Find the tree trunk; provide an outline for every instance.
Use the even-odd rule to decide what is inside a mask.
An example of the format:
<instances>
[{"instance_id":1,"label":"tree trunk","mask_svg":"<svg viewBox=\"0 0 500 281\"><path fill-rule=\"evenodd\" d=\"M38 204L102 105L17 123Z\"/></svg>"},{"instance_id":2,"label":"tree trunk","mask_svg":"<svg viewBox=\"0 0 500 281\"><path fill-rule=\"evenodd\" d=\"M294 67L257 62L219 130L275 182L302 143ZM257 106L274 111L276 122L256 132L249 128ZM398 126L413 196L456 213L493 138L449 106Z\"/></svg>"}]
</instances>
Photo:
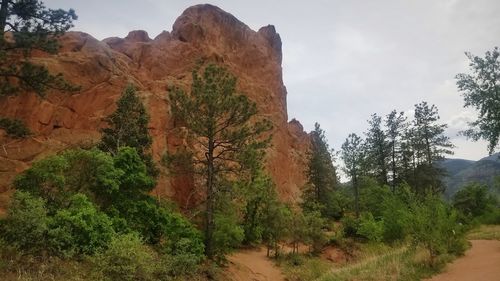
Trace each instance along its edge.
<instances>
[{"instance_id":1,"label":"tree trunk","mask_svg":"<svg viewBox=\"0 0 500 281\"><path fill-rule=\"evenodd\" d=\"M8 8L10 1L11 0L2 0L0 8L0 42L3 41L4 37L5 30L8 12Z\"/></svg>"},{"instance_id":2,"label":"tree trunk","mask_svg":"<svg viewBox=\"0 0 500 281\"><path fill-rule=\"evenodd\" d=\"M214 149L214 142L212 138L209 138L208 149L206 156L208 165L207 166L207 180L206 184L207 192L206 211L205 232L205 253L208 258L211 259L213 258L213 243L214 221L214 200L215 202L214 193L214 159L213 155Z\"/></svg>"},{"instance_id":3,"label":"tree trunk","mask_svg":"<svg viewBox=\"0 0 500 281\"><path fill-rule=\"evenodd\" d=\"M394 194L396 187L396 171L395 154L395 141L393 141L392 146L392 181L392 191Z\"/></svg>"},{"instance_id":4,"label":"tree trunk","mask_svg":"<svg viewBox=\"0 0 500 281\"><path fill-rule=\"evenodd\" d=\"M355 210L356 218L359 218L359 193L357 180L357 176L355 173L353 176L353 185L355 194Z\"/></svg>"}]
</instances>

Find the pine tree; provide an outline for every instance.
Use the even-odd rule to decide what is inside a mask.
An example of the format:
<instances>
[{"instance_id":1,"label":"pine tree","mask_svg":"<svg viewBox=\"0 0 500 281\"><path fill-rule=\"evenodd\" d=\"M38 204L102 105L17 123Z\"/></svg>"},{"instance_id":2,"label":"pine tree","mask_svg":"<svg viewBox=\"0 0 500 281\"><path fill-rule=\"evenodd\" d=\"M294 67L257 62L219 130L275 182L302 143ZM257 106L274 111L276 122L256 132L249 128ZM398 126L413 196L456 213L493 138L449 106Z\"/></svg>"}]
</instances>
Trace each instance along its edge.
<instances>
[{"instance_id":1,"label":"pine tree","mask_svg":"<svg viewBox=\"0 0 500 281\"><path fill-rule=\"evenodd\" d=\"M2 0L0 6L0 96L12 95L22 90L33 91L42 97L50 89L73 91L78 90L77 86L72 85L63 79L62 74L52 75L45 66L34 64L30 59L32 50L39 50L51 54L57 53L59 45L56 39L73 26L72 21L78 19L73 9L66 11L61 9L55 10L46 8L40 0Z\"/></svg>"},{"instance_id":2,"label":"pine tree","mask_svg":"<svg viewBox=\"0 0 500 281\"><path fill-rule=\"evenodd\" d=\"M444 172L436 165L436 161L443 159L445 154L454 154L450 149L454 147L447 136L443 135L447 125L445 124L438 124L439 117L437 107L434 105L429 106L425 101L415 105L415 110L414 114L413 127L415 147L416 169L416 181L415 186L419 192L425 192L437 193L444 191L444 186L441 180Z\"/></svg>"},{"instance_id":3,"label":"pine tree","mask_svg":"<svg viewBox=\"0 0 500 281\"><path fill-rule=\"evenodd\" d=\"M356 217L359 217L359 178L362 172L362 165L364 161L365 156L364 154L363 141L360 137L353 133L351 133L345 141L342 146L341 157L344 163L344 170L347 175L351 178L351 182L354 190L355 200L355 205Z\"/></svg>"},{"instance_id":4,"label":"pine tree","mask_svg":"<svg viewBox=\"0 0 500 281\"><path fill-rule=\"evenodd\" d=\"M398 165L399 160L402 160L403 156L403 146L402 137L406 127L406 118L403 111L398 113L395 109L391 113L386 116L385 124L386 126L386 135L388 139L390 152L390 172L392 191L394 192L397 184L400 182L401 177Z\"/></svg>"},{"instance_id":5,"label":"pine tree","mask_svg":"<svg viewBox=\"0 0 500 281\"><path fill-rule=\"evenodd\" d=\"M101 130L102 134L101 140L99 147L101 150L109 152L115 156L121 147L130 147L135 148L138 153L147 166L149 175L156 176L158 173L149 151L153 142L148 130L149 116L143 104L137 95L134 86L128 84L121 97L117 102L117 109L109 116L105 120L108 127Z\"/></svg>"},{"instance_id":6,"label":"pine tree","mask_svg":"<svg viewBox=\"0 0 500 281\"><path fill-rule=\"evenodd\" d=\"M319 207L323 216L331 216L331 212L333 208L332 204L334 204L332 193L333 193L337 184L337 179L336 170L333 164L333 156L328 144L325 134L318 123L315 123L315 130L311 132L311 151L309 157L309 162L307 171L308 181L308 187L303 193L304 204L303 208L308 209L314 209L315 206Z\"/></svg>"},{"instance_id":7,"label":"pine tree","mask_svg":"<svg viewBox=\"0 0 500 281\"><path fill-rule=\"evenodd\" d=\"M237 78L224 68L210 63L203 70L200 66L193 71L193 82L189 94L177 87L173 87L169 95L174 118L184 124L195 143L195 149L191 152L193 166L202 173L205 184L205 250L207 257L213 258L215 253L214 244L214 236L215 222L214 217L216 194L221 183L229 174L236 175L242 169L241 153L247 151L249 147L260 151L268 146L270 138L263 139L262 134L272 128L268 120L255 118L257 111L257 106L244 95L237 93L236 88Z\"/></svg>"},{"instance_id":8,"label":"pine tree","mask_svg":"<svg viewBox=\"0 0 500 281\"><path fill-rule=\"evenodd\" d=\"M388 172L388 167L387 163L390 156L390 149L386 134L385 133L382 128L382 118L376 114L373 114L368 122L370 126L368 131L366 134L366 152L368 167L369 170L374 176L380 184L387 184L388 182L387 176Z\"/></svg>"}]
</instances>

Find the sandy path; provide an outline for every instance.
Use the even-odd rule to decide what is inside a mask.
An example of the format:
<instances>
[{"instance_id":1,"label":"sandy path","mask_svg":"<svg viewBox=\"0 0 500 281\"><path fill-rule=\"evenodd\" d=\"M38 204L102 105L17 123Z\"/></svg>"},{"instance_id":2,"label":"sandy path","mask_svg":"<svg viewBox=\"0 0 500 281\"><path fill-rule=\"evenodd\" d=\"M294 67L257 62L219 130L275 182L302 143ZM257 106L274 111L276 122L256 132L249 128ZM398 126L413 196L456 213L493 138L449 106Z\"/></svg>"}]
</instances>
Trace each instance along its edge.
<instances>
[{"instance_id":1,"label":"sandy path","mask_svg":"<svg viewBox=\"0 0 500 281\"><path fill-rule=\"evenodd\" d=\"M471 240L472 246L465 255L447 266L446 271L428 280L429 281L500 281L500 241L492 240Z\"/></svg>"},{"instance_id":2,"label":"sandy path","mask_svg":"<svg viewBox=\"0 0 500 281\"><path fill-rule=\"evenodd\" d=\"M231 280L238 281L285 281L284 276L278 267L275 266L272 261L267 258L265 248L259 248L261 249L243 250L229 256L230 265L227 271Z\"/></svg>"}]
</instances>

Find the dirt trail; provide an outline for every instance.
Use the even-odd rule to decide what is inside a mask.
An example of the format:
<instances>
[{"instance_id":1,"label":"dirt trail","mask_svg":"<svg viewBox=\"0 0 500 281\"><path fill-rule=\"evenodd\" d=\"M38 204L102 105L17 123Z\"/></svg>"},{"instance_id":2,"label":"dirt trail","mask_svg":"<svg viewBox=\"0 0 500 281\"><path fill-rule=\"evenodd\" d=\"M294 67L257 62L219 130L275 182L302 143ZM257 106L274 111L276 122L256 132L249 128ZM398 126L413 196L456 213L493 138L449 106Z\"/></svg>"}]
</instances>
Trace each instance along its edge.
<instances>
[{"instance_id":1,"label":"dirt trail","mask_svg":"<svg viewBox=\"0 0 500 281\"><path fill-rule=\"evenodd\" d=\"M263 247L259 249L245 250L240 251L229 256L230 265L227 271L231 280L238 281L285 281L284 275L282 273L279 268L274 265L273 262L266 257L266 251Z\"/></svg>"},{"instance_id":2,"label":"dirt trail","mask_svg":"<svg viewBox=\"0 0 500 281\"><path fill-rule=\"evenodd\" d=\"M429 281L496 281L500 280L500 241L492 240L471 240L472 246L465 255L447 266L446 271L428 280Z\"/></svg>"}]
</instances>

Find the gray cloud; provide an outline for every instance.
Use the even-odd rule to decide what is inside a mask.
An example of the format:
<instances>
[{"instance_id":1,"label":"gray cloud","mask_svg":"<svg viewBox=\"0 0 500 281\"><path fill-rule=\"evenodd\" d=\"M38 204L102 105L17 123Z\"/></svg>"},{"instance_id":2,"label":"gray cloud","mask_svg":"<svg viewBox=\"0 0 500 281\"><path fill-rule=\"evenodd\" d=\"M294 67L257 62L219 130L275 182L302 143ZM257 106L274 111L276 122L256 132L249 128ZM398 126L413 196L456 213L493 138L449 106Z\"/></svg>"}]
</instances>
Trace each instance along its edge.
<instances>
[{"instance_id":1,"label":"gray cloud","mask_svg":"<svg viewBox=\"0 0 500 281\"><path fill-rule=\"evenodd\" d=\"M467 71L467 60L462 52L467 51L480 55L500 44L500 2L496 0L439 0L329 1L325 0L307 1L210 1L215 5L231 13L254 29L273 23L282 37L284 54L283 59L284 80L288 90L289 116L298 118L309 131L317 120L325 129L332 146L338 149L345 138L351 132L362 133L367 127L366 121L373 112L384 115L395 109L406 111L411 110L414 104L424 100L437 105L443 122L449 125L447 133L457 145L455 157L478 159L486 154L485 142L471 143L456 135L465 123L475 117L472 111L462 109L463 101L455 86L454 76L458 73ZM164 30L170 30L175 19L185 8L198 2L188 0L154 1L49 0L45 3L51 7L74 8L79 16L75 29L87 32L99 39L112 36L124 37L130 30L139 29L147 30L152 38Z\"/></svg>"}]
</instances>

